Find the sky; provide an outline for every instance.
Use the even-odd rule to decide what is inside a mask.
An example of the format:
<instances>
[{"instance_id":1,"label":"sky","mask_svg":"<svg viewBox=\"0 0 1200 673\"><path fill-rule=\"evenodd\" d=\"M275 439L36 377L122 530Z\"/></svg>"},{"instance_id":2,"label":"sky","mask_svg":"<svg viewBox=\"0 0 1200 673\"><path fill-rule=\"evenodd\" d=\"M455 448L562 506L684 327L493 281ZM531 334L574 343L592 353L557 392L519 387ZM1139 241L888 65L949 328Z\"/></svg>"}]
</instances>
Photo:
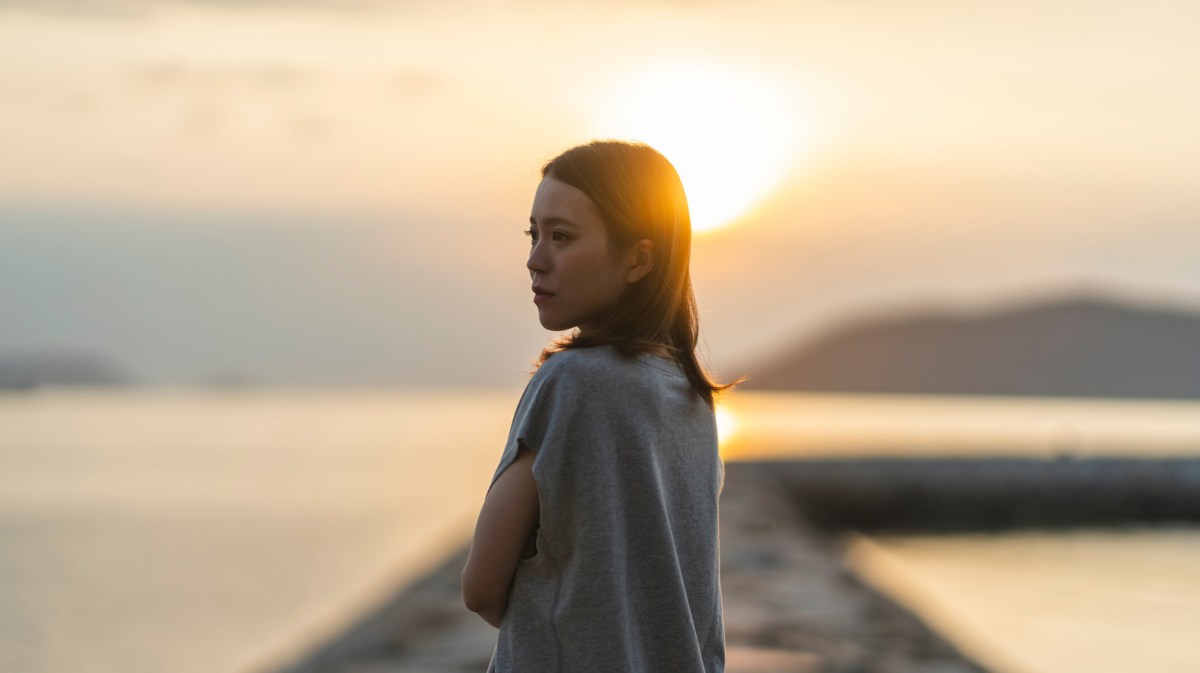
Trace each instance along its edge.
<instances>
[{"instance_id":1,"label":"sky","mask_svg":"<svg viewBox=\"0 0 1200 673\"><path fill-rule=\"evenodd\" d=\"M178 384L230 373L281 385L517 386L550 334L538 327L524 262L528 243L523 235L540 165L566 147L597 137L625 137L654 143L681 168L698 223L720 225L695 237L693 267L707 361L723 377L750 371L779 350L845 321L917 307L973 311L1086 289L1159 304L1200 308L1200 196L1193 162L1200 153L1200 6L1183 1L1060 2L542 2L97 0L0 0L0 355L75 348L109 356L147 383Z\"/></svg>"}]
</instances>

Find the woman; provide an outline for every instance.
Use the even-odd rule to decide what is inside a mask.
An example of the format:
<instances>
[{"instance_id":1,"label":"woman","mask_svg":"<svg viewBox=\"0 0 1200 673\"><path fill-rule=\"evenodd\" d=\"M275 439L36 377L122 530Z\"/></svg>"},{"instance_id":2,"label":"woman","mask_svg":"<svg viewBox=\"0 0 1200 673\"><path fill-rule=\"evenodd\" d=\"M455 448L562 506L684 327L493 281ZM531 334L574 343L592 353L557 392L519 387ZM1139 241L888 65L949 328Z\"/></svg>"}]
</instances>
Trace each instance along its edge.
<instances>
[{"instance_id":1,"label":"woman","mask_svg":"<svg viewBox=\"0 0 1200 673\"><path fill-rule=\"evenodd\" d=\"M720 672L725 668L717 534L717 501L722 478L713 411L713 394L726 389L706 376L695 355L698 325L689 271L691 224L683 188L676 171L662 155L646 145L600 140L568 150L545 165L530 216L531 251L527 263L540 322L547 330L577 330L545 350L516 410L506 446L479 517L461 586L467 607L501 630L489 672Z\"/></svg>"}]
</instances>

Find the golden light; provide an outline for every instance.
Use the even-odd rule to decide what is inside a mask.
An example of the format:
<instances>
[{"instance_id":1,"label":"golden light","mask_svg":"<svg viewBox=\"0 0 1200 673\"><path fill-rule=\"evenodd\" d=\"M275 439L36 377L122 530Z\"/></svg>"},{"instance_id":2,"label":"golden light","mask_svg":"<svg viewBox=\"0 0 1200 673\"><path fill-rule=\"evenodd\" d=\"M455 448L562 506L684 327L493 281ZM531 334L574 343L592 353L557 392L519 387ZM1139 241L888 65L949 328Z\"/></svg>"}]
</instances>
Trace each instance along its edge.
<instances>
[{"instance_id":1,"label":"golden light","mask_svg":"<svg viewBox=\"0 0 1200 673\"><path fill-rule=\"evenodd\" d=\"M747 212L782 180L797 151L799 142L807 132L805 121L791 114L787 88L759 74L725 67L690 64L658 67L641 71L620 81L596 107L592 130L595 137L643 141L661 151L678 169L688 196L694 232L702 232L729 224Z\"/></svg>"},{"instance_id":2,"label":"golden light","mask_svg":"<svg viewBox=\"0 0 1200 673\"><path fill-rule=\"evenodd\" d=\"M715 416L718 438L718 445L723 446L735 435L737 428L737 421L735 416L728 408L718 405L715 409Z\"/></svg>"}]
</instances>

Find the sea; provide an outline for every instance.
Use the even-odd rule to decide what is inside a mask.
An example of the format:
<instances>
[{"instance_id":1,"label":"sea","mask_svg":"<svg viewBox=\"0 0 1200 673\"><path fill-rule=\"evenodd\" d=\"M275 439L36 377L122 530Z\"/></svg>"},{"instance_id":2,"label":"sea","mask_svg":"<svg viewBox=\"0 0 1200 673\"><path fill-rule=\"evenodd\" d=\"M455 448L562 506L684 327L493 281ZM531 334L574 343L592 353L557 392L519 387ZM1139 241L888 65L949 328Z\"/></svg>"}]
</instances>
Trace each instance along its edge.
<instances>
[{"instance_id":1,"label":"sea","mask_svg":"<svg viewBox=\"0 0 1200 673\"><path fill-rule=\"evenodd\" d=\"M466 542L507 433L520 390L477 390L41 389L0 394L0 670L33 673L264 673L327 637ZM1200 629L1200 525L1162 528L941 536L843 536L846 559L862 577L914 611L969 655L997 673L1182 672L1200 671L1200 654L1191 642ZM730 394L718 410L723 455L727 461L814 457L923 456L1200 455L1200 402L1174 401L773 393L747 391Z\"/></svg>"}]
</instances>

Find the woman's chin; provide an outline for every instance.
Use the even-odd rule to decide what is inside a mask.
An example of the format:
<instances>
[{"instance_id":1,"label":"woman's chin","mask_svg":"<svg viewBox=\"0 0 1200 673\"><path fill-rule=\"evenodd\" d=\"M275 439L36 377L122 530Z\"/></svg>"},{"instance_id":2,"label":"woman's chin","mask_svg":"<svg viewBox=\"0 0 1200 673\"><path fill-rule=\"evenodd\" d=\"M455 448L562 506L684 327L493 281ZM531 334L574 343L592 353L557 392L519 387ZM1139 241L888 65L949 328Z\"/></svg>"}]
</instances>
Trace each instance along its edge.
<instances>
[{"instance_id":1,"label":"woman's chin","mask_svg":"<svg viewBox=\"0 0 1200 673\"><path fill-rule=\"evenodd\" d=\"M566 331L574 327L574 324L568 324L561 320L556 320L554 317L550 316L539 315L539 321L542 327L549 331L561 332Z\"/></svg>"}]
</instances>

